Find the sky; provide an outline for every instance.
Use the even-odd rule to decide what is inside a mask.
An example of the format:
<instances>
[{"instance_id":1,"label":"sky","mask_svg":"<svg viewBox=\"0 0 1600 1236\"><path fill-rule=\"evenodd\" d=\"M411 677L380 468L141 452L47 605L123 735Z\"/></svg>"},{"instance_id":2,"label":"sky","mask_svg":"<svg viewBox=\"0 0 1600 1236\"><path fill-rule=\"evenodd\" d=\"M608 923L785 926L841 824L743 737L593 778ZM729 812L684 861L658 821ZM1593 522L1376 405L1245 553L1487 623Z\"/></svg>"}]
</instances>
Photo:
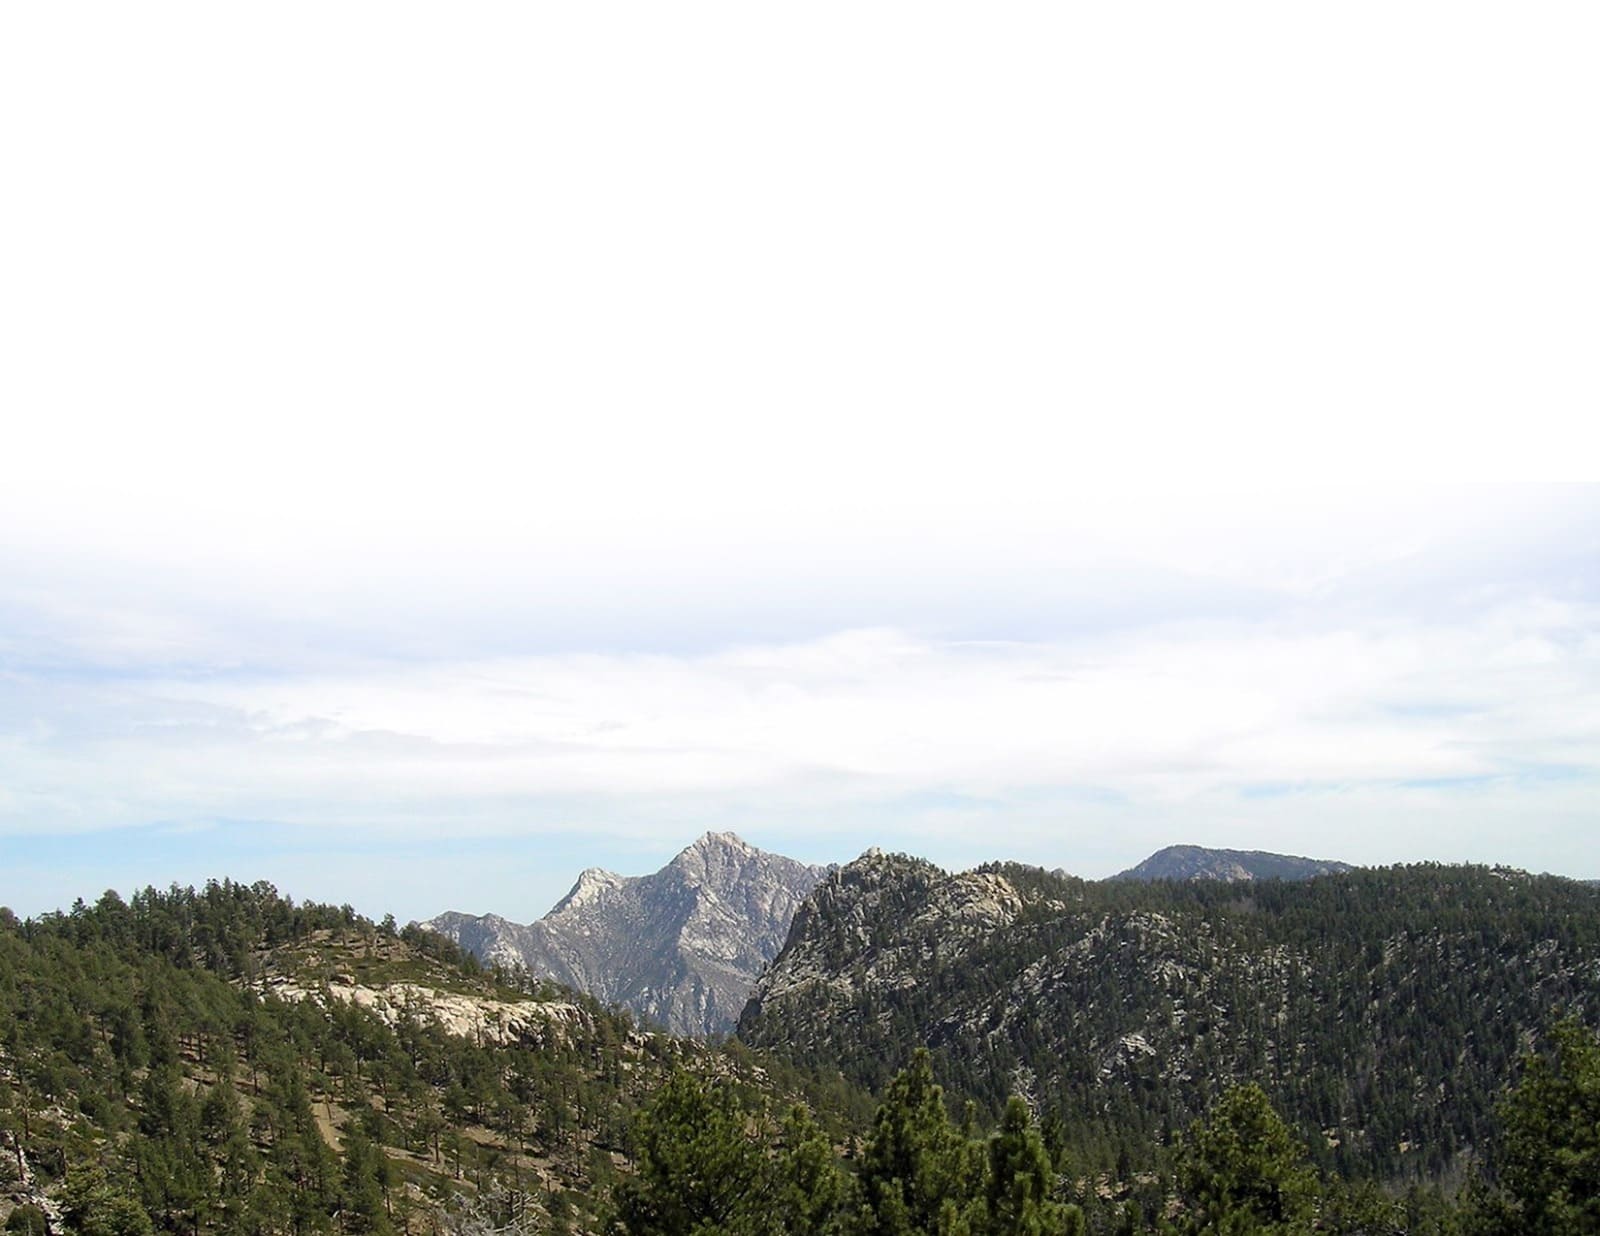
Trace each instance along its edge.
<instances>
[{"instance_id":1,"label":"sky","mask_svg":"<svg viewBox=\"0 0 1600 1236\"><path fill-rule=\"evenodd\" d=\"M711 828L814 862L845 861L874 844L956 867L1007 857L1100 878L1180 841L1381 863L1474 860L1600 878L1600 433L1600 246L1593 5L1128 6L859 4L785 8L745 4L9 6L0 16L0 290L0 904L37 914L104 891L232 877L407 920L453 909L535 919L590 865L642 874Z\"/></svg>"}]
</instances>

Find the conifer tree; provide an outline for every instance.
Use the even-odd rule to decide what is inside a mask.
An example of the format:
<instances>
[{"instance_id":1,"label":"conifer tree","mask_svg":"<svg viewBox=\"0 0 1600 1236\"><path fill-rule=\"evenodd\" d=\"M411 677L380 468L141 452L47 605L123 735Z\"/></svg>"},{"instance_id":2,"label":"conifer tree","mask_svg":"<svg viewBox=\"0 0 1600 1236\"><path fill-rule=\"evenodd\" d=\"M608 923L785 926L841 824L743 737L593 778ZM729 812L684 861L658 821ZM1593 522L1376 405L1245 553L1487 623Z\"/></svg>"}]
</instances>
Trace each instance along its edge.
<instances>
[{"instance_id":1,"label":"conifer tree","mask_svg":"<svg viewBox=\"0 0 1600 1236\"><path fill-rule=\"evenodd\" d=\"M772 1229L770 1167L761 1149L747 1135L745 1114L727 1087L708 1086L681 1068L670 1077L638 1121L638 1172L619 1187L617 1218L623 1232L636 1236L766 1236Z\"/></svg>"},{"instance_id":2,"label":"conifer tree","mask_svg":"<svg viewBox=\"0 0 1600 1236\"><path fill-rule=\"evenodd\" d=\"M981 1202L984 1161L980 1150L950 1121L941 1087L934 1083L929 1052L918 1048L909 1066L890 1083L875 1117L873 1129L866 1146L860 1176L864 1196L860 1227L863 1236L965 1236L982 1217Z\"/></svg>"},{"instance_id":3,"label":"conifer tree","mask_svg":"<svg viewBox=\"0 0 1600 1236\"><path fill-rule=\"evenodd\" d=\"M1183 1144L1178 1181L1187 1209L1180 1229L1188 1236L1241 1236L1259 1234L1294 1236L1309 1232L1316 1193L1316 1178L1305 1162L1305 1154L1260 1087L1252 1083L1230 1088L1204 1121L1196 1125Z\"/></svg>"},{"instance_id":4,"label":"conifer tree","mask_svg":"<svg viewBox=\"0 0 1600 1236\"><path fill-rule=\"evenodd\" d=\"M775 1219L790 1236L840 1236L850 1213L854 1182L839 1167L832 1145L804 1107L795 1106L785 1120L781 1134L781 1146L776 1160L777 1200Z\"/></svg>"},{"instance_id":5,"label":"conifer tree","mask_svg":"<svg viewBox=\"0 0 1600 1236\"><path fill-rule=\"evenodd\" d=\"M1052 1200L1055 1173L1040 1133L1034 1125L1027 1104L1018 1096L1010 1097L1000 1128L988 1145L989 1166L983 1229L985 1236L1082 1236L1085 1218L1079 1208Z\"/></svg>"},{"instance_id":6,"label":"conifer tree","mask_svg":"<svg viewBox=\"0 0 1600 1236\"><path fill-rule=\"evenodd\" d=\"M1483 1226L1493 1233L1539 1232L1545 1236L1591 1236L1600 1232L1600 1042L1576 1020L1566 1020L1553 1029L1553 1058L1537 1054L1528 1059L1522 1080L1500 1108L1504 1131L1500 1170L1500 1195L1486 1202Z\"/></svg>"},{"instance_id":7,"label":"conifer tree","mask_svg":"<svg viewBox=\"0 0 1600 1236\"><path fill-rule=\"evenodd\" d=\"M356 1122L352 1122L345 1134L341 1197L341 1220L345 1231L361 1236L389 1236L393 1229L384 1204L392 1170L383 1149L372 1142Z\"/></svg>"}]
</instances>

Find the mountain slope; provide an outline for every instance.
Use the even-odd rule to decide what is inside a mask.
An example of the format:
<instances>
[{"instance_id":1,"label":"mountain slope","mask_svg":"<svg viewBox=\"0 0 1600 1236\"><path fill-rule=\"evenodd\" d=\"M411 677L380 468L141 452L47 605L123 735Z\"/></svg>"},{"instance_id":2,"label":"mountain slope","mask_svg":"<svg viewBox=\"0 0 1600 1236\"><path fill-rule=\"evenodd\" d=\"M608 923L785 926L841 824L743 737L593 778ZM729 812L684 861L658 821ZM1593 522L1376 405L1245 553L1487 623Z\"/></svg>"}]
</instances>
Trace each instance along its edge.
<instances>
[{"instance_id":1,"label":"mountain slope","mask_svg":"<svg viewBox=\"0 0 1600 1236\"><path fill-rule=\"evenodd\" d=\"M875 1088L925 1043L943 1080L995 1110L1012 1091L1028 1096L1086 1168L1110 1169L1125 1155L1136 1164L1200 1114L1223 1087L1236 1080L1257 1080L1296 1125L1321 1163L1349 1175L1441 1177L1457 1169L1490 1126L1495 1095L1528 1038L1562 1010L1600 1012L1600 893L1572 881L1480 868L1421 867L1358 871L1306 882L1086 882L1009 864L954 875L906 856L867 855L828 877L797 914L788 942L760 981L740 1024L740 1037Z\"/></svg>"},{"instance_id":2,"label":"mountain slope","mask_svg":"<svg viewBox=\"0 0 1600 1236\"><path fill-rule=\"evenodd\" d=\"M590 998L542 986L510 987L447 941L412 927L399 935L341 908L293 902L267 886L224 883L194 889L144 890L126 903L110 892L95 905L23 922L0 908L0 1222L17 1206L34 1207L59 1231L195 1232L417 1233L498 1229L516 1216L527 1230L598 1232L614 1172L613 1155L638 1104L681 1062L723 1073L750 1069L707 1048L640 1031Z\"/></svg>"},{"instance_id":3,"label":"mountain slope","mask_svg":"<svg viewBox=\"0 0 1600 1236\"><path fill-rule=\"evenodd\" d=\"M1244 851L1184 845L1176 845L1162 849L1134 867L1118 873L1110 879L1143 881L1166 880L1217 880L1225 882L1268 879L1301 880L1354 870L1349 864L1259 851Z\"/></svg>"},{"instance_id":4,"label":"mountain slope","mask_svg":"<svg viewBox=\"0 0 1600 1236\"><path fill-rule=\"evenodd\" d=\"M522 966L532 973L587 992L605 1003L620 1004L676 1033L702 1035L731 1030L761 969L780 950L797 907L827 871L752 847L731 833L708 833L651 876L627 877L592 868L583 872L569 893L542 919L525 927L493 915L443 914L425 924L487 962Z\"/></svg>"}]
</instances>

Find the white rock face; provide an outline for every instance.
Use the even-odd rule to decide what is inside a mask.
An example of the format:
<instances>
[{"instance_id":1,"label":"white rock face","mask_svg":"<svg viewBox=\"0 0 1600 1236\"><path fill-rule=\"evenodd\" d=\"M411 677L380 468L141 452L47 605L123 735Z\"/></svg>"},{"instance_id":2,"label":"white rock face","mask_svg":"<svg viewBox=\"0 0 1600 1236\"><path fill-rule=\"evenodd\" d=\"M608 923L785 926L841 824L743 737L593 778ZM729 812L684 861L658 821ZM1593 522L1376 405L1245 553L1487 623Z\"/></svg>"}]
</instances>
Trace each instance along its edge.
<instances>
[{"instance_id":1,"label":"white rock face","mask_svg":"<svg viewBox=\"0 0 1600 1236\"><path fill-rule=\"evenodd\" d=\"M652 876L624 877L592 867L582 873L570 892L542 919L525 927L495 916L442 915L422 925L448 936L486 962L513 965L626 1007L678 1034L701 1035L731 1031L761 970L781 949L798 906L828 871L754 848L732 833L707 833Z\"/></svg>"},{"instance_id":2,"label":"white rock face","mask_svg":"<svg viewBox=\"0 0 1600 1236\"><path fill-rule=\"evenodd\" d=\"M446 1032L483 1043L508 1044L516 1041L543 1045L566 1038L572 1029L590 1025L589 1014L573 1003L553 1001L508 1001L452 993L409 983L395 983L372 988L337 976L323 988L310 989L283 978L270 979L263 990L286 1000L328 1000L354 1004L373 1011L387 1024L394 1027L409 1016L436 1022Z\"/></svg>"}]
</instances>

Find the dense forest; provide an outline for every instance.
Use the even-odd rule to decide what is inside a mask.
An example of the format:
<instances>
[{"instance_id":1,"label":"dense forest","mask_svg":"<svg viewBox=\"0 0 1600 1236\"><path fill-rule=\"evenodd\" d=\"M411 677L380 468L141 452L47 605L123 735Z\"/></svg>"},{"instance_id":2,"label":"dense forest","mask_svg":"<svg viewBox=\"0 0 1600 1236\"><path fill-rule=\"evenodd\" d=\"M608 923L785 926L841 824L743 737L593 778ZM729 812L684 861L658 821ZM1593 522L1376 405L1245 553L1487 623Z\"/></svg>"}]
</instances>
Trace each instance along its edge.
<instances>
[{"instance_id":1,"label":"dense forest","mask_svg":"<svg viewBox=\"0 0 1600 1236\"><path fill-rule=\"evenodd\" d=\"M1571 1020L1554 1029L1549 1052L1529 1057L1520 1084L1498 1105L1505 1130L1471 1186L1452 1199L1432 1187L1387 1192L1370 1183L1321 1176L1259 1085L1233 1085L1176 1142L1163 1187L1147 1200L1108 1196L1051 1154L1022 1098L1009 1099L997 1128L980 1132L971 1103L954 1119L924 1049L891 1081L853 1163L841 1163L798 1108L780 1128L740 1105L730 1093L678 1073L643 1115L639 1170L619 1188L618 1225L633 1236L789 1234L795 1236L1082 1236L1090 1230L1122 1236L1309 1236L1313 1233L1372 1236L1577 1236L1600 1232L1600 1042Z\"/></svg>"},{"instance_id":2,"label":"dense forest","mask_svg":"<svg viewBox=\"0 0 1600 1236\"><path fill-rule=\"evenodd\" d=\"M998 1092L975 1064L951 1082L951 1042L909 1046L864 1087L818 1057L815 1032L797 1061L735 1041L715 1046L656 1033L593 1001L518 973L487 970L440 936L365 919L349 908L295 903L266 885L215 884L117 897L24 922L0 911L0 1218L8 1232L125 1236L294 1233L458 1234L558 1232L829 1236L1305 1232L1509 1236L1513 1232L1600 1233L1600 1048L1580 1017L1523 1023L1515 970L1485 978L1483 1005L1459 1013L1475 1038L1514 1028L1498 1074L1463 1073L1482 1132L1446 1173L1384 1174L1307 1136L1283 1103L1284 1071L1230 1059L1207 1083L1193 1113L1137 1143L1148 1119L1096 1101L1075 1112L1040 1084ZM1205 919L1321 946L1329 906L1362 913L1361 884L1260 887L1251 890L1105 887L1097 913L1180 915L1198 907ZM1507 914L1482 947L1501 956L1563 890L1494 874ZM1453 941L1479 919L1443 873L1413 884L1438 921L1433 941ZM1365 998L1396 1003L1406 1018L1436 1016L1442 970ZM1026 907L1030 880L1063 905L1056 876L996 867ZM1394 939L1420 911L1402 900L1389 903L1375 938ZM1582 994L1564 968L1522 969L1531 986ZM1584 943L1593 924L1545 918L1560 951ZM1043 910L1019 914L1013 944L1050 920ZM1396 1085L1392 1107L1433 1105ZM953 981L936 965L931 990ZM1412 1030L1439 1039L1450 1024Z\"/></svg>"},{"instance_id":3,"label":"dense forest","mask_svg":"<svg viewBox=\"0 0 1600 1236\"><path fill-rule=\"evenodd\" d=\"M821 1113L850 1107L775 1064L761 1069L738 1045L720 1050L638 1029L625 1014L519 974L487 971L443 937L365 920L350 908L295 903L264 884L211 883L203 889L144 890L126 903L115 894L25 923L0 911L0 1197L15 1231L37 1212L56 1230L108 1233L356 1232L435 1231L443 1221L528 1225L529 1230L594 1230L617 1172L629 1163L633 1112L674 1068L687 1065L730 1084L804 1097Z\"/></svg>"},{"instance_id":4,"label":"dense forest","mask_svg":"<svg viewBox=\"0 0 1600 1236\"><path fill-rule=\"evenodd\" d=\"M1494 1131L1496 1099L1535 1036L1568 1013L1592 1019L1600 1007L1600 891L1574 881L1485 868L1430 865L1362 870L1300 882L1090 882L1010 864L951 875L915 858L881 854L844 867L815 891L740 1024L746 1040L811 1065L841 1068L854 1083L876 1092L925 1045L938 1080L997 1120L1013 1091L1029 1095L1054 1145L1088 1170L1124 1179L1158 1170L1166 1149L1234 1083L1256 1082L1285 1117L1319 1169L1341 1177L1458 1187Z\"/></svg>"}]
</instances>

